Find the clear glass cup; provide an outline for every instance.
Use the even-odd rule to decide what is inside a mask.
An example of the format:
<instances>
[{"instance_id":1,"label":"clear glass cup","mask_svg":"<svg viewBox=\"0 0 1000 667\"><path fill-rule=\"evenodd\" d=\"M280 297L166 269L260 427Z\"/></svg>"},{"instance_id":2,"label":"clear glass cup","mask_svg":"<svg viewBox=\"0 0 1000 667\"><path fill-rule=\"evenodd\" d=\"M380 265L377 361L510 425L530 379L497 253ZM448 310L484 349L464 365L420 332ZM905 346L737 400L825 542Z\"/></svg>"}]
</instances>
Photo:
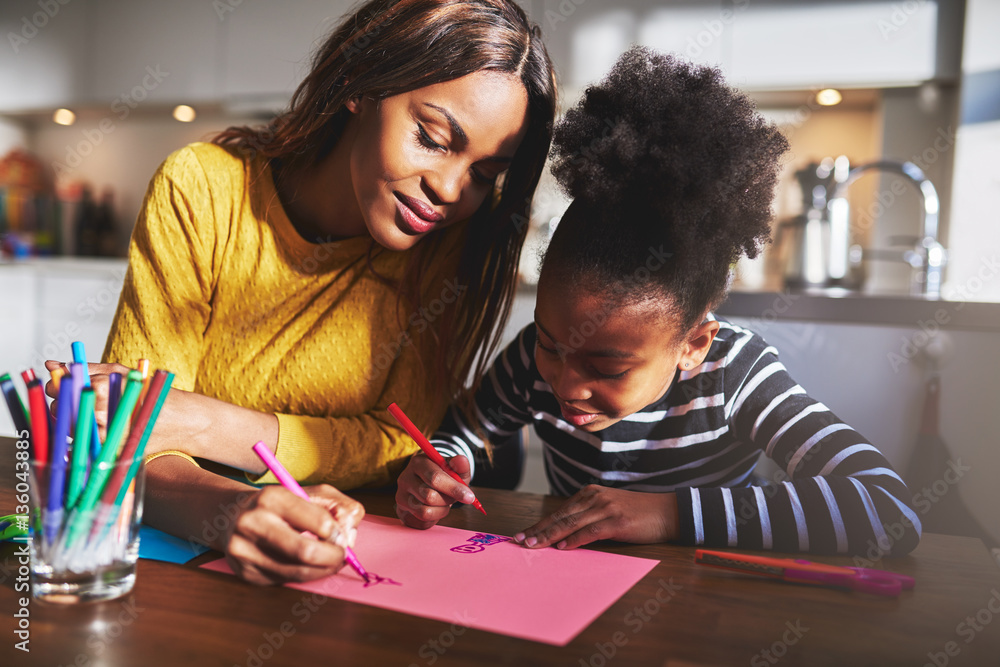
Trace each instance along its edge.
<instances>
[{"instance_id":1,"label":"clear glass cup","mask_svg":"<svg viewBox=\"0 0 1000 667\"><path fill-rule=\"evenodd\" d=\"M85 473L77 472L77 483L71 483L73 476L68 463L60 472L58 464L31 461L29 471L29 520L32 594L35 600L63 604L108 600L127 594L134 587L145 481L145 466L141 456L105 465L93 464ZM53 484L61 489L53 492ZM88 496L96 502L87 503Z\"/></svg>"}]
</instances>

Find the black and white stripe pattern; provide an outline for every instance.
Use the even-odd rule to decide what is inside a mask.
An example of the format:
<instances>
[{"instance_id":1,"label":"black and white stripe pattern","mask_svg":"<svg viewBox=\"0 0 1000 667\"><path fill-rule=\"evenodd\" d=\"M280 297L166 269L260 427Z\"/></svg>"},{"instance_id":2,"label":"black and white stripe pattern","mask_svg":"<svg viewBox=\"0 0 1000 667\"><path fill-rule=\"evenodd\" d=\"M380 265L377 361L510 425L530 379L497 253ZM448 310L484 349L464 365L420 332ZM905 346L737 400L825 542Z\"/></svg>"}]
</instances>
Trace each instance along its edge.
<instances>
[{"instance_id":1,"label":"black and white stripe pattern","mask_svg":"<svg viewBox=\"0 0 1000 667\"><path fill-rule=\"evenodd\" d=\"M677 492L683 541L687 544L816 553L899 555L909 552L919 541L920 523L903 481L877 449L794 382L778 359L776 350L750 331L720 320L720 329L704 363L690 371L679 371L663 399L598 433L588 433L564 421L549 385L541 378L534 363L535 329L531 324L497 357L476 398L478 424L470 425L452 408L432 442L446 457L462 453L473 460L473 448L484 447L478 431L494 442L501 441L525 424L532 424L544 445L545 470L553 493L568 497L589 483L642 492ZM751 473L762 450L784 470L777 480L751 480Z\"/></svg>"}]
</instances>

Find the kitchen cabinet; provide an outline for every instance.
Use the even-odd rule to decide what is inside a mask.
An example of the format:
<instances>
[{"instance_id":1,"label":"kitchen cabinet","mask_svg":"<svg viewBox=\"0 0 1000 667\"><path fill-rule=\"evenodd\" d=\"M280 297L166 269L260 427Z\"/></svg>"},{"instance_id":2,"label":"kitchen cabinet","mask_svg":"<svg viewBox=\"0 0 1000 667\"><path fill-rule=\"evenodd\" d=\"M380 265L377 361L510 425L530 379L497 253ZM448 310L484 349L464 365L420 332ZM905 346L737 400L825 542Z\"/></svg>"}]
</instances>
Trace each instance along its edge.
<instances>
[{"instance_id":1,"label":"kitchen cabinet","mask_svg":"<svg viewBox=\"0 0 1000 667\"><path fill-rule=\"evenodd\" d=\"M3 55L0 59L0 111L22 111L36 109L52 109L85 97L89 89L91 70L88 65L87 54L90 44L87 28L90 21L90 8L87 3L52 0L4 0L0 5L0 33L3 37Z\"/></svg>"},{"instance_id":2,"label":"kitchen cabinet","mask_svg":"<svg viewBox=\"0 0 1000 667\"><path fill-rule=\"evenodd\" d=\"M827 86L874 87L914 84L937 77L938 31L938 2L879 2L868 3L846 2L817 5L757 4L742 11L735 12L732 27L732 60L728 68L733 84L752 89L782 89Z\"/></svg>"},{"instance_id":3,"label":"kitchen cabinet","mask_svg":"<svg viewBox=\"0 0 1000 667\"><path fill-rule=\"evenodd\" d=\"M823 86L868 87L912 85L925 80L953 80L957 77L961 39L962 3L952 0L909 2L855 2L848 0L820 4L790 0L732 0L712 2L629 0L613 4L588 2L581 0L542 0L543 10L538 16L550 54L559 67L563 82L573 90L599 79L612 65L617 55L633 42L678 55L695 63L718 65L731 83L748 90L807 89Z\"/></svg>"},{"instance_id":4,"label":"kitchen cabinet","mask_svg":"<svg viewBox=\"0 0 1000 667\"><path fill-rule=\"evenodd\" d=\"M221 47L223 70L220 93L227 100L262 101L265 108L279 109L285 106L298 84L309 68L311 54L327 34L355 4L347 0L302 0L278 3L265 0L222 0L232 11L223 10Z\"/></svg>"},{"instance_id":5,"label":"kitchen cabinet","mask_svg":"<svg viewBox=\"0 0 1000 667\"><path fill-rule=\"evenodd\" d=\"M111 121L123 120L138 106L152 102L168 104L217 99L221 72L217 55L221 20L212 3L201 0L175 0L167 2L135 2L128 0L9 0L0 5L0 29L14 54L0 59L0 112L16 112L67 107L87 106L104 110Z\"/></svg>"},{"instance_id":6,"label":"kitchen cabinet","mask_svg":"<svg viewBox=\"0 0 1000 667\"><path fill-rule=\"evenodd\" d=\"M95 75L88 101L101 105L109 105L115 117L121 119L144 102L178 103L217 99L221 72L218 56L219 34L225 15L219 16L214 3L203 0L172 0L168 2L136 2L132 0L94 0L89 3L93 28L90 69Z\"/></svg>"}]
</instances>

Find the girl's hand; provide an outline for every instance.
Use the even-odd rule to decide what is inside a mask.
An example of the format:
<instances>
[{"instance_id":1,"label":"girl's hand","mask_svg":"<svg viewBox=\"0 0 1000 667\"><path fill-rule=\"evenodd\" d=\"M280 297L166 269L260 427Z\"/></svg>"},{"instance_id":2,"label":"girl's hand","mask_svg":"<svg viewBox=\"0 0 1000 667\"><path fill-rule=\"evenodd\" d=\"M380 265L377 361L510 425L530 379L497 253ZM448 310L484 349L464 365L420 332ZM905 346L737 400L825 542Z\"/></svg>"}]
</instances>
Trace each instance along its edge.
<instances>
[{"instance_id":1,"label":"girl's hand","mask_svg":"<svg viewBox=\"0 0 1000 667\"><path fill-rule=\"evenodd\" d=\"M476 498L468 487L459 483L423 454L419 453L412 457L409 463L399 477L396 495L396 512L403 524L413 528L428 529L447 516L453 503L460 502L471 504ZM471 479L470 465L467 458L461 455L445 460L449 465L467 484Z\"/></svg>"},{"instance_id":2,"label":"girl's hand","mask_svg":"<svg viewBox=\"0 0 1000 667\"><path fill-rule=\"evenodd\" d=\"M101 439L106 438L109 388L109 377L112 372L119 372L125 378L131 369L119 364L102 364L90 363L87 367L95 397L95 414ZM45 391L48 396L54 399L49 407L53 415L57 415L58 405L58 393L51 379L45 385ZM61 366L67 374L63 376L63 381L71 381L68 364L50 360L45 362L45 368L50 372Z\"/></svg>"},{"instance_id":3,"label":"girl's hand","mask_svg":"<svg viewBox=\"0 0 1000 667\"><path fill-rule=\"evenodd\" d=\"M305 488L312 502L307 502L280 486L269 486L257 493L231 523L225 539L226 560L234 572L250 583L261 585L279 584L289 581L309 581L337 573L344 566L344 546L353 546L358 524L364 515L364 506L328 485L319 485Z\"/></svg>"},{"instance_id":4,"label":"girl's hand","mask_svg":"<svg viewBox=\"0 0 1000 667\"><path fill-rule=\"evenodd\" d=\"M656 543L676 539L679 534L679 519L675 493L648 493L629 491L588 484L571 497L553 514L514 536L514 540L529 548L541 548L553 545L560 549L571 549L599 540L609 539L633 543Z\"/></svg>"}]
</instances>

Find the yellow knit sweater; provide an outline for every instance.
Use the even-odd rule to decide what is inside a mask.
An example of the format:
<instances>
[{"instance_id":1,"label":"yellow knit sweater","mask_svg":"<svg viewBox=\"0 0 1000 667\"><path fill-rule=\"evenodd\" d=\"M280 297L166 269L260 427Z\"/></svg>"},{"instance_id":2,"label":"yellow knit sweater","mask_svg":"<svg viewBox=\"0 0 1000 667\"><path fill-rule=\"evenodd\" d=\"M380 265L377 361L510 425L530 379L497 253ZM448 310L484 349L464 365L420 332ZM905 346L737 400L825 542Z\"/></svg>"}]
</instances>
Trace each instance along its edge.
<instances>
[{"instance_id":1,"label":"yellow knit sweater","mask_svg":"<svg viewBox=\"0 0 1000 667\"><path fill-rule=\"evenodd\" d=\"M309 243L296 232L279 202L269 167L262 158L247 162L221 147L198 142L171 154L153 177L131 239L128 272L103 359L133 367L139 358L149 358L153 367L175 372L174 387L277 415L279 423L278 458L298 480L311 483L327 482L344 489L392 482L416 447L385 409L394 400L428 433L439 424L444 410L432 407L431 334L445 304L453 302L461 288L455 281L461 226L449 230L423 291L423 312L397 300L396 292L373 276L366 260L371 242L366 236L322 244ZM372 260L373 269L391 280L402 276L409 253L380 250ZM270 472L258 481L275 482ZM428 360L426 372L418 353Z\"/></svg>"}]
</instances>

